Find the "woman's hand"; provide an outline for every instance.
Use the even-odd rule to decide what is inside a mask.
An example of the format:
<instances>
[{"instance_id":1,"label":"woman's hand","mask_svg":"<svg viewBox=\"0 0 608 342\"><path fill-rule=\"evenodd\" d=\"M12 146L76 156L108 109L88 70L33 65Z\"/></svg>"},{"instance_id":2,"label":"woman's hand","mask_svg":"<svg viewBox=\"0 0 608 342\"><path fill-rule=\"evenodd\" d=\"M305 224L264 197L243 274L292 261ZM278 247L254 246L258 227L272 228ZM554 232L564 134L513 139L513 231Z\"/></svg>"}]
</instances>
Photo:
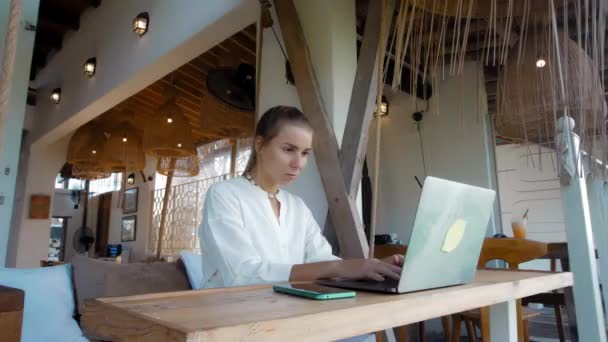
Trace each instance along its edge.
<instances>
[{"instance_id":1,"label":"woman's hand","mask_svg":"<svg viewBox=\"0 0 608 342\"><path fill-rule=\"evenodd\" d=\"M404 255L398 254L396 254L382 259L381 260L385 262L396 266L403 267L404 259Z\"/></svg>"},{"instance_id":2,"label":"woman's hand","mask_svg":"<svg viewBox=\"0 0 608 342\"><path fill-rule=\"evenodd\" d=\"M291 270L290 274L289 281L313 281L318 279L339 278L352 280L361 279L369 279L377 281L382 281L387 277L398 280L400 276L404 260L403 255L395 255L381 260L375 259L355 259L328 261L294 265Z\"/></svg>"},{"instance_id":3,"label":"woman's hand","mask_svg":"<svg viewBox=\"0 0 608 342\"><path fill-rule=\"evenodd\" d=\"M383 260L373 259L350 259L341 261L337 271L338 278L353 279L369 279L377 281L382 281L387 277L398 280L400 278L401 270L401 266L403 262L403 258L400 259L401 264L399 264L399 258L393 255L392 259L388 260L389 258Z\"/></svg>"}]
</instances>

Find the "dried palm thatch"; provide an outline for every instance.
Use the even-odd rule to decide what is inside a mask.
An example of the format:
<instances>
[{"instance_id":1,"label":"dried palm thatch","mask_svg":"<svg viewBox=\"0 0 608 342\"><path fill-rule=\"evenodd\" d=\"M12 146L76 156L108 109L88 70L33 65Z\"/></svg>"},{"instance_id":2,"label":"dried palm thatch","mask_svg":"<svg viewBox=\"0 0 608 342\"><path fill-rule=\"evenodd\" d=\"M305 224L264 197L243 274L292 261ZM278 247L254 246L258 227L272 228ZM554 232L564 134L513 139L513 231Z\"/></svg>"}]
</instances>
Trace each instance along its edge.
<instances>
[{"instance_id":1,"label":"dried palm thatch","mask_svg":"<svg viewBox=\"0 0 608 342\"><path fill-rule=\"evenodd\" d=\"M608 1L599 0L404 0L399 3L398 12L388 44L389 58L394 61L392 91L402 89L401 71L406 67L412 70L409 82L412 89L416 89L427 81L436 84L441 80L462 72L465 59L471 59L499 68L500 79L498 88L499 132L522 142L539 142L554 146L555 120L564 115L572 116L576 122L576 133L581 136L581 149L596 159L608 161L608 144L606 140L606 109L603 89L606 52L606 20L608 16ZM541 55L547 60L545 70L536 71L536 61ZM441 87L434 87L433 94L437 95Z\"/></svg>"},{"instance_id":2,"label":"dried palm thatch","mask_svg":"<svg viewBox=\"0 0 608 342\"><path fill-rule=\"evenodd\" d=\"M167 176L171 175L175 177L193 177L198 175L200 170L199 165L199 159L198 155L195 155L183 158L178 158L158 157L157 162L156 171L161 174Z\"/></svg>"},{"instance_id":3,"label":"dried palm thatch","mask_svg":"<svg viewBox=\"0 0 608 342\"><path fill-rule=\"evenodd\" d=\"M166 96L168 100L164 105L159 108L155 115L149 118L144 129L143 140L143 145L145 153L155 157L168 157L183 158L191 156L195 153L195 143L192 134L191 128L183 111L176 103L176 91L172 86L167 89Z\"/></svg>"},{"instance_id":4,"label":"dried palm thatch","mask_svg":"<svg viewBox=\"0 0 608 342\"><path fill-rule=\"evenodd\" d=\"M563 115L564 108L568 108L569 114L578 124L581 135L593 136L601 132L601 125L605 123L603 92L599 73L591 59L580 46L566 36L564 32L559 33L559 45L563 47L559 51L559 60L552 45L551 29L529 36L520 62L516 55L512 55L498 77L499 105L496 120L496 129L500 135L513 139L544 144L553 140L555 133L555 120ZM560 66L558 60L562 61L561 65L562 73L568 76L567 86L563 95L560 89L560 82L558 77ZM545 61L545 66L540 68L536 65L539 60Z\"/></svg>"},{"instance_id":5,"label":"dried palm thatch","mask_svg":"<svg viewBox=\"0 0 608 342\"><path fill-rule=\"evenodd\" d=\"M527 0L462 0L458 1L452 0L411 0L410 3L419 8L436 15L443 15L444 10L447 16L456 17L461 13L463 8L467 8L471 5L471 18L489 18L493 16L500 18L508 16L510 11L513 16L522 16L526 5ZM546 12L549 5L549 1L532 1L527 4L533 12L541 11ZM566 0L554 1L561 7Z\"/></svg>"}]
</instances>

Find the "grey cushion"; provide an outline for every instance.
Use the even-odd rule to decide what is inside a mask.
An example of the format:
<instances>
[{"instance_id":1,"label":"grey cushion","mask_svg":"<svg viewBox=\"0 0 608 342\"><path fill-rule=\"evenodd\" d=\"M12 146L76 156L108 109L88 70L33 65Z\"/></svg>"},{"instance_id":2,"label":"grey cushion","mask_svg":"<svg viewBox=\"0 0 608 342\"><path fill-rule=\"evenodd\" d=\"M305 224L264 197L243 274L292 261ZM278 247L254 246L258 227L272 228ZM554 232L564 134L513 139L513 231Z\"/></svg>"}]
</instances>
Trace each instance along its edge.
<instances>
[{"instance_id":1,"label":"grey cushion","mask_svg":"<svg viewBox=\"0 0 608 342\"><path fill-rule=\"evenodd\" d=\"M135 263L119 264L93 259L78 255L72 258L74 287L78 312L82 315L85 300L93 298L123 296L144 294L187 290L191 289L184 265L181 261L175 262Z\"/></svg>"}]
</instances>

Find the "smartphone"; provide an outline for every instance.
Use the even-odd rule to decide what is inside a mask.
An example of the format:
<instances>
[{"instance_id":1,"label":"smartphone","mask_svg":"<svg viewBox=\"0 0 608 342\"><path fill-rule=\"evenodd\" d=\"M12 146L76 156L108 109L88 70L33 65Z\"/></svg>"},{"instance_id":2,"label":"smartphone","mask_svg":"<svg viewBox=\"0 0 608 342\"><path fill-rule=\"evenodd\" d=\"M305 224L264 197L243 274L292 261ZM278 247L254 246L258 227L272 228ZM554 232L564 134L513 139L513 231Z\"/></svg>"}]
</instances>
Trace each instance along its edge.
<instances>
[{"instance_id":1,"label":"smartphone","mask_svg":"<svg viewBox=\"0 0 608 342\"><path fill-rule=\"evenodd\" d=\"M324 300L355 297L356 292L354 291L335 288L309 283L304 284L296 284L276 285L272 286L274 291L308 298L318 300Z\"/></svg>"}]
</instances>

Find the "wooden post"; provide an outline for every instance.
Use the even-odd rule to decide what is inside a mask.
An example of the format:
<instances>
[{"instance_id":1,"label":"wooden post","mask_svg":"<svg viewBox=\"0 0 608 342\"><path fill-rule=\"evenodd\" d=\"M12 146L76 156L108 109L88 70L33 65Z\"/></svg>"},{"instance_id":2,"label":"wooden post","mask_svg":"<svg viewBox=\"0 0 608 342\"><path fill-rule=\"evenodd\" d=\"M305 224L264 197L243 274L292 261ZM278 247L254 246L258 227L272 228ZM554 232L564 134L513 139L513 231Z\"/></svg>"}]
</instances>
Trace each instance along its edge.
<instances>
[{"instance_id":1,"label":"wooden post","mask_svg":"<svg viewBox=\"0 0 608 342\"><path fill-rule=\"evenodd\" d=\"M592 227L591 223L585 177L581 165L576 165L577 172L569 177L570 184L561 183L561 195L571 268L574 276L573 292L574 296L578 330L578 337L580 341L589 341L606 342L606 332L604 323L595 256ZM579 151L580 143L579 137L573 133L567 106L564 106L562 124L558 121L557 125L561 128L561 140L556 137L556 141L566 141L567 150L570 155L564 157L578 162L581 158L573 158L580 155ZM553 38L555 43L560 90L562 97L566 99L565 84L560 57L557 20L553 0L550 0L551 18ZM569 175L561 175L563 180Z\"/></svg>"},{"instance_id":2,"label":"wooden post","mask_svg":"<svg viewBox=\"0 0 608 342\"><path fill-rule=\"evenodd\" d=\"M162 247L162 241L164 233L166 222L167 213L168 207L168 203L170 196L171 189L173 176L173 170L175 167L176 158L171 158L170 163L169 172L167 176L165 191L163 199L163 205L161 211L161 218L159 226L157 246L156 257L157 260L160 260L160 258Z\"/></svg>"},{"instance_id":3,"label":"wooden post","mask_svg":"<svg viewBox=\"0 0 608 342\"><path fill-rule=\"evenodd\" d=\"M340 164L349 196L355 201L357 195L362 174L362 168L366 153L370 127L372 119L378 91L378 72L379 46L386 47L386 41L382 36L382 30L389 31L391 20L386 20L382 28L382 18L383 4L387 2L386 13L392 13L394 9L394 1L381 1L371 0L369 4L363 38L359 56L355 79L353 86L345 129L340 150ZM326 230L334 230L329 213L325 226ZM370 250L368 254L373 257L373 245L368 245Z\"/></svg>"},{"instance_id":4,"label":"wooden post","mask_svg":"<svg viewBox=\"0 0 608 342\"><path fill-rule=\"evenodd\" d=\"M6 129L6 119L8 115L10 94L12 88L14 65L18 42L18 33L20 26L20 22L22 18L22 5L21 0L11 0L9 9L8 24L6 35L4 38L4 44L2 60L2 67L0 71L0 132ZM5 138L3 135L0 140L0 157L4 156L4 142Z\"/></svg>"},{"instance_id":5,"label":"wooden post","mask_svg":"<svg viewBox=\"0 0 608 342\"><path fill-rule=\"evenodd\" d=\"M587 185L588 195L593 233L598 259L597 263L599 270L599 280L602 289L601 294L605 302L608 301L608 212L604 204L608 199L603 199L604 193L604 180L596 178L589 178ZM608 315L607 308L604 306L604 320ZM592 163L595 161L591 160L588 162Z\"/></svg>"},{"instance_id":6,"label":"wooden post","mask_svg":"<svg viewBox=\"0 0 608 342\"><path fill-rule=\"evenodd\" d=\"M310 121L315 131L314 150L329 207L329 212L340 244L342 256L349 258L365 258L369 252L361 220L357 211L354 200L350 197L341 171L338 153L339 149L335 133L325 110L301 24L294 5L293 0L276 0L275 4L279 23L296 83L296 87L304 113Z\"/></svg>"},{"instance_id":7,"label":"wooden post","mask_svg":"<svg viewBox=\"0 0 608 342\"><path fill-rule=\"evenodd\" d=\"M579 340L605 342L606 339L599 287L593 239L593 235L587 198L585 178L574 177L570 185L562 185L561 190L562 204L564 215L571 268L574 274L574 283L573 290L577 320Z\"/></svg>"},{"instance_id":8,"label":"wooden post","mask_svg":"<svg viewBox=\"0 0 608 342\"><path fill-rule=\"evenodd\" d=\"M370 0L368 8L364 34L360 51L356 73L352 91L346 124L340 151L340 159L341 169L350 195L353 199L357 194L361 177L363 164L367 148L370 127L373 115L378 89L378 52L379 46L385 46L386 44L381 45L382 5L384 1L376 0ZM388 14L394 9L391 5ZM394 4L391 0L389 3Z\"/></svg>"},{"instance_id":9,"label":"wooden post","mask_svg":"<svg viewBox=\"0 0 608 342\"><path fill-rule=\"evenodd\" d=\"M232 178L236 177L236 166L237 162L238 142L238 138L237 138L229 140L231 141L231 151L230 168L230 172Z\"/></svg>"}]
</instances>

